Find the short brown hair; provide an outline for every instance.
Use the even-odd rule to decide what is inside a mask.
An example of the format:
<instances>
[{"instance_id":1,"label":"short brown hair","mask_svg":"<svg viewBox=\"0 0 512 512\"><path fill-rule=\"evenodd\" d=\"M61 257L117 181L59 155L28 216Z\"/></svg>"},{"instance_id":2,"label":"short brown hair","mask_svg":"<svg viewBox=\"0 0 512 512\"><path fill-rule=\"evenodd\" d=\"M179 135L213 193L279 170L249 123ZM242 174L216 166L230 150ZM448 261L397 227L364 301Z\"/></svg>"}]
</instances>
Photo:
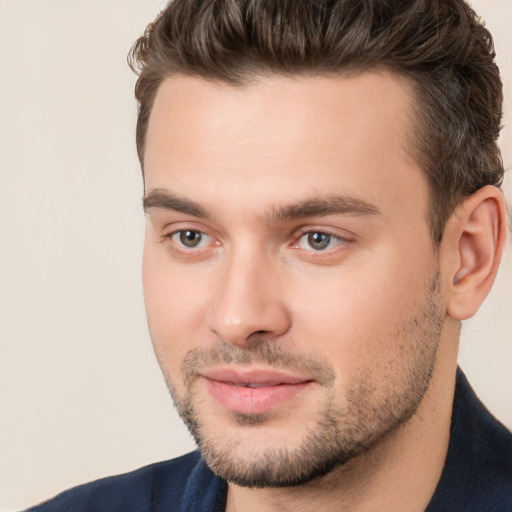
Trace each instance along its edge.
<instances>
[{"instance_id":1,"label":"short brown hair","mask_svg":"<svg viewBox=\"0 0 512 512\"><path fill-rule=\"evenodd\" d=\"M174 73L242 85L255 77L267 74L294 75L328 75L364 71L380 65L409 78L414 90L416 119L414 130L415 157L425 173L430 191L430 220L433 239L440 242L447 218L461 201L485 185L501 186L504 172L500 151L497 145L502 114L502 85L496 63L492 38L482 22L464 0L172 0L133 46L129 55L129 64L139 75L135 93L139 104L136 140L139 158L143 169L146 131L154 99L162 81Z\"/></svg>"}]
</instances>

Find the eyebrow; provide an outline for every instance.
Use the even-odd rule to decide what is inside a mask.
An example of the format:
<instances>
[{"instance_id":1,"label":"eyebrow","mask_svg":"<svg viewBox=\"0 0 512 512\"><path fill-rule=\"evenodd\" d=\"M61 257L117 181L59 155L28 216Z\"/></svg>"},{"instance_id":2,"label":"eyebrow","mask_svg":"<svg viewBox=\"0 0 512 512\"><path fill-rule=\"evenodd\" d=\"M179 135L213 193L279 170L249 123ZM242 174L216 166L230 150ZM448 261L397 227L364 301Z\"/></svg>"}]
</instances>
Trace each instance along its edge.
<instances>
[{"instance_id":1,"label":"eyebrow","mask_svg":"<svg viewBox=\"0 0 512 512\"><path fill-rule=\"evenodd\" d=\"M145 195L143 202L143 208L146 213L153 209L171 210L182 213L205 219L211 217L210 213L207 210L197 203L191 200L177 196L167 190L155 189Z\"/></svg>"},{"instance_id":2,"label":"eyebrow","mask_svg":"<svg viewBox=\"0 0 512 512\"><path fill-rule=\"evenodd\" d=\"M298 219L336 215L368 216L382 214L376 206L356 197L344 195L316 197L277 207L271 207L264 217L271 224ZM167 190L155 189L146 194L143 200L143 207L145 212L155 209L171 210L205 219L211 218L210 212L202 206L191 200L176 195Z\"/></svg>"},{"instance_id":3,"label":"eyebrow","mask_svg":"<svg viewBox=\"0 0 512 512\"><path fill-rule=\"evenodd\" d=\"M380 210L375 206L359 198L343 195L341 196L327 196L319 198L313 198L271 209L266 216L270 223L277 223L283 221L314 217L319 217L331 215L341 215L364 216L377 215L381 214Z\"/></svg>"}]
</instances>

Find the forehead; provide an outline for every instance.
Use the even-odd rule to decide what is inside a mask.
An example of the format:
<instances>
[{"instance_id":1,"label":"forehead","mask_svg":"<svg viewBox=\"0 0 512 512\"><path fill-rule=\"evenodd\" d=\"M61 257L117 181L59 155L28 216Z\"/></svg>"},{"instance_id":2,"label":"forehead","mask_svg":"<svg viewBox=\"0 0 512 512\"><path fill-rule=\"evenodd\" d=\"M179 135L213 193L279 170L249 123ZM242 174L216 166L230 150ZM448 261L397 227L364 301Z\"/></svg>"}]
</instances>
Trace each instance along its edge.
<instances>
[{"instance_id":1,"label":"forehead","mask_svg":"<svg viewBox=\"0 0 512 512\"><path fill-rule=\"evenodd\" d=\"M380 207L403 202L404 194L418 196L411 198L416 207L426 204L426 184L422 173L411 156L409 137L412 130L412 109L413 97L405 80L386 71L373 71L347 77L264 77L248 85L236 86L189 77L176 76L164 80L156 96L148 128L145 157L146 189L171 189L181 195L193 194L194 199L208 203L226 193L226 186L242 200L241 204L249 208L254 197L273 203L299 198L304 194L340 193L362 198Z\"/></svg>"}]
</instances>

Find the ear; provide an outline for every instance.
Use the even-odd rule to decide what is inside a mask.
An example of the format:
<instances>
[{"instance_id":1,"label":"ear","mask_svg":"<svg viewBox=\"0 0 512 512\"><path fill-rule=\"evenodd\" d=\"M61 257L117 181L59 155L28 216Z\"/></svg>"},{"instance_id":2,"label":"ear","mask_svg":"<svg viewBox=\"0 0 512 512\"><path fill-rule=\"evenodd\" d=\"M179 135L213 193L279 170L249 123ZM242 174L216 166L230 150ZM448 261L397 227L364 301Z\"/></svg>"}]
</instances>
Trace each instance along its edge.
<instances>
[{"instance_id":1,"label":"ear","mask_svg":"<svg viewBox=\"0 0 512 512\"><path fill-rule=\"evenodd\" d=\"M467 199L456 209L446 224L441 245L441 251L444 270L444 283L446 294L448 315L457 320L463 320L471 317L476 313L491 289L498 270L507 235L507 216L504 198L500 190L493 186L485 186Z\"/></svg>"}]
</instances>

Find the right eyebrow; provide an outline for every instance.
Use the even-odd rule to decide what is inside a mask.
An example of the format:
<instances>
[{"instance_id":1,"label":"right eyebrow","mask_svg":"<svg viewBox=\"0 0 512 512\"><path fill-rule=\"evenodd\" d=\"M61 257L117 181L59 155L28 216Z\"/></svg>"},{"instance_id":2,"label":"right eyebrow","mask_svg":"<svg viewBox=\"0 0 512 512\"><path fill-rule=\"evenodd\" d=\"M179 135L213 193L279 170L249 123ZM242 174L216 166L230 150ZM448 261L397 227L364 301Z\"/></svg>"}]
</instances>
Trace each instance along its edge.
<instances>
[{"instance_id":1,"label":"right eyebrow","mask_svg":"<svg viewBox=\"0 0 512 512\"><path fill-rule=\"evenodd\" d=\"M154 189L145 194L143 201L143 208L146 213L156 209L170 210L186 214L205 219L211 216L207 210L197 203L188 199L180 197L164 189Z\"/></svg>"}]
</instances>

